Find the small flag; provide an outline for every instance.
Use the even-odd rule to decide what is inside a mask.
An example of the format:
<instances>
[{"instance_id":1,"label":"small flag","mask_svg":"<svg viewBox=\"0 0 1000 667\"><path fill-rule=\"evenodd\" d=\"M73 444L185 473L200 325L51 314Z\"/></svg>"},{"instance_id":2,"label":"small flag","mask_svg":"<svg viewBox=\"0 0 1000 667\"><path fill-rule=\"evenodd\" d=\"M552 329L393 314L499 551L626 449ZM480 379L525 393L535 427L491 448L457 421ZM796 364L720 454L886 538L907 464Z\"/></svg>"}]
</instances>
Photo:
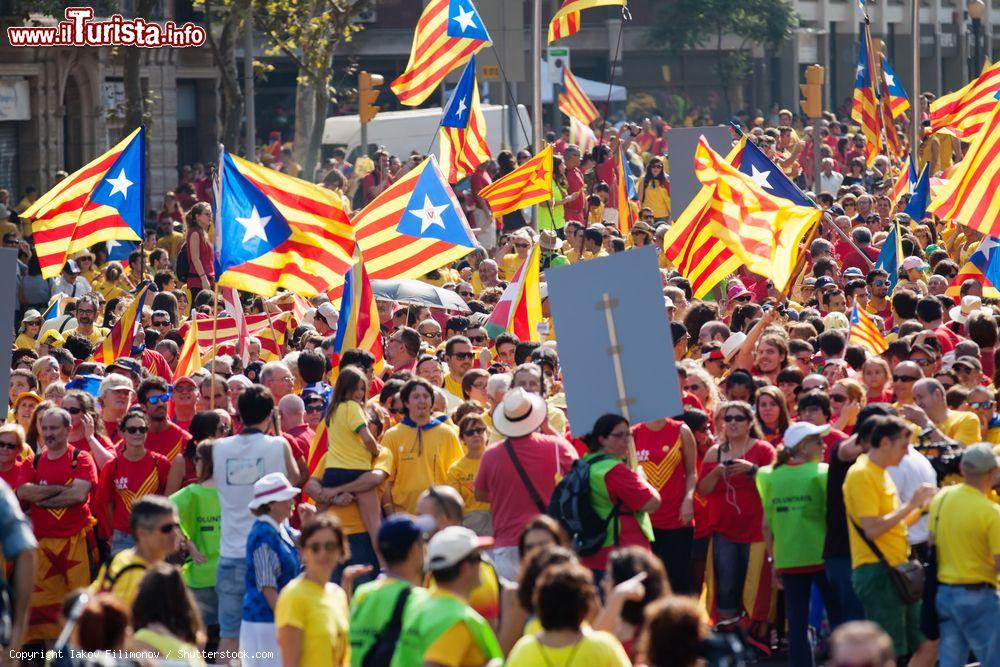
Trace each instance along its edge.
<instances>
[{"instance_id":1,"label":"small flag","mask_svg":"<svg viewBox=\"0 0 1000 667\"><path fill-rule=\"evenodd\" d=\"M577 32L580 27L580 12L585 9L603 6L621 6L625 5L625 0L563 0L562 4L553 17L549 25L548 42L550 44L559 39L567 37Z\"/></svg>"},{"instance_id":2,"label":"small flag","mask_svg":"<svg viewBox=\"0 0 1000 667\"><path fill-rule=\"evenodd\" d=\"M577 119L585 125L589 125L599 118L600 114L592 102L580 87L568 66L562 69L562 81L558 98L558 105L560 110L569 117Z\"/></svg>"},{"instance_id":3,"label":"small flag","mask_svg":"<svg viewBox=\"0 0 1000 667\"><path fill-rule=\"evenodd\" d=\"M513 333L519 340L538 342L542 340L537 326L542 320L540 286L540 246L535 243L528 257L517 270L491 314L484 327L492 340L505 331Z\"/></svg>"},{"instance_id":4,"label":"small flag","mask_svg":"<svg viewBox=\"0 0 1000 667\"><path fill-rule=\"evenodd\" d=\"M43 278L56 278L69 255L110 239L142 241L144 213L145 153L145 130L141 126L111 149L61 181L32 204L20 217L34 221L32 226L35 249Z\"/></svg>"},{"instance_id":5,"label":"small flag","mask_svg":"<svg viewBox=\"0 0 1000 667\"><path fill-rule=\"evenodd\" d=\"M125 310L121 317L101 343L94 351L93 360L99 363L109 364L118 358L131 356L133 349L133 341L140 323L142 309L149 294L149 287L147 286L136 295Z\"/></svg>"},{"instance_id":6,"label":"small flag","mask_svg":"<svg viewBox=\"0 0 1000 667\"><path fill-rule=\"evenodd\" d=\"M440 149L441 163L446 172L448 183L456 183L470 175L484 162L490 159L491 155L486 139L487 126L481 108L479 91L476 76L476 59L474 55L470 60L448 104L445 108L441 123Z\"/></svg>"},{"instance_id":7,"label":"small flag","mask_svg":"<svg viewBox=\"0 0 1000 667\"><path fill-rule=\"evenodd\" d=\"M55 319L61 316L63 313L62 303L64 295L61 293L52 296L45 311L42 315L44 321Z\"/></svg>"},{"instance_id":8,"label":"small flag","mask_svg":"<svg viewBox=\"0 0 1000 667\"><path fill-rule=\"evenodd\" d=\"M858 344L874 355L881 355L888 347L888 342L869 315L862 310L855 303L851 316L850 325L849 343Z\"/></svg>"},{"instance_id":9,"label":"small flag","mask_svg":"<svg viewBox=\"0 0 1000 667\"><path fill-rule=\"evenodd\" d=\"M192 374L203 366L198 341L198 328L195 326L189 326L187 332L184 336L184 340L183 345L179 353L176 367L174 375L177 378L184 376L190 377Z\"/></svg>"},{"instance_id":10,"label":"small flag","mask_svg":"<svg viewBox=\"0 0 1000 667\"><path fill-rule=\"evenodd\" d=\"M236 347L245 368L250 359L249 342L250 335L242 304L237 290L230 287L220 288L220 295L222 298L226 312L234 319L238 333L236 343Z\"/></svg>"},{"instance_id":11,"label":"small flag","mask_svg":"<svg viewBox=\"0 0 1000 667\"><path fill-rule=\"evenodd\" d=\"M901 233L899 227L898 218L891 228L880 250L880 252L874 264L875 268L880 268L888 273L888 281L889 293L891 294L899 279L899 265L903 258L901 243Z\"/></svg>"},{"instance_id":12,"label":"small flag","mask_svg":"<svg viewBox=\"0 0 1000 667\"><path fill-rule=\"evenodd\" d=\"M553 148L549 146L513 171L484 188L479 193L481 198L486 201L495 216L499 217L517 210L550 200L552 191Z\"/></svg>"},{"instance_id":13,"label":"small flag","mask_svg":"<svg viewBox=\"0 0 1000 667\"><path fill-rule=\"evenodd\" d=\"M186 337L190 329L196 329L199 350L203 357L207 358L214 355L213 341L217 346L221 355L230 347L235 351L235 345L241 334L235 318L229 317L220 317L217 321L207 318L200 318L184 323L179 329L179 333ZM246 316L247 332L249 336L257 337L261 343L260 359L264 362L282 358L282 348L292 314L286 312L272 315L266 313Z\"/></svg>"},{"instance_id":14,"label":"small flag","mask_svg":"<svg viewBox=\"0 0 1000 667\"><path fill-rule=\"evenodd\" d=\"M905 164L896 178L892 191L890 195L892 201L893 209L897 207L899 202L904 194L912 193L918 179L915 170L915 165L908 154Z\"/></svg>"},{"instance_id":15,"label":"small flag","mask_svg":"<svg viewBox=\"0 0 1000 667\"><path fill-rule=\"evenodd\" d=\"M619 147L618 156L617 181L618 227L623 236L629 234L636 221L636 217L631 202L638 199L637 191L634 177L631 172L623 149Z\"/></svg>"},{"instance_id":16,"label":"small flag","mask_svg":"<svg viewBox=\"0 0 1000 667\"><path fill-rule=\"evenodd\" d=\"M220 286L227 286L266 296L274 295L280 286L307 298L341 285L348 268L354 245L354 231L338 196L325 188L242 159L227 152L222 161L221 193L216 234L216 275Z\"/></svg>"},{"instance_id":17,"label":"small flag","mask_svg":"<svg viewBox=\"0 0 1000 667\"><path fill-rule=\"evenodd\" d=\"M736 153L731 162L742 173L748 176L768 194L788 200L797 205L815 207L815 203L809 198L785 175L783 171L770 160L759 147L744 136L738 145Z\"/></svg>"},{"instance_id":18,"label":"small flag","mask_svg":"<svg viewBox=\"0 0 1000 667\"><path fill-rule=\"evenodd\" d=\"M570 143L577 145L581 150L582 154L586 155L599 143L595 133L589 125L583 123L574 117L570 117Z\"/></svg>"},{"instance_id":19,"label":"small flag","mask_svg":"<svg viewBox=\"0 0 1000 667\"><path fill-rule=\"evenodd\" d=\"M346 275L342 295L337 330L334 342L334 351L339 355L349 349L359 348L370 352L375 356L377 370L381 365L383 354L383 346L377 305L359 248L355 250L355 264Z\"/></svg>"},{"instance_id":20,"label":"small flag","mask_svg":"<svg viewBox=\"0 0 1000 667\"><path fill-rule=\"evenodd\" d=\"M870 33L866 25L861 37L859 52L859 59L856 74L854 95L853 99L851 117L860 124L866 140L866 163L870 167L878 154L881 142L878 97L876 93L874 70L874 60L871 52Z\"/></svg>"},{"instance_id":21,"label":"small flag","mask_svg":"<svg viewBox=\"0 0 1000 667\"><path fill-rule=\"evenodd\" d=\"M882 70L885 81L892 118L896 119L903 115L910 108L910 104L906 93L897 79L896 75L887 58L883 55L882 62Z\"/></svg>"},{"instance_id":22,"label":"small flag","mask_svg":"<svg viewBox=\"0 0 1000 667\"><path fill-rule=\"evenodd\" d=\"M492 41L482 19L471 0L431 0L424 9L416 27L408 64L403 74L391 83L391 87L403 105L419 106L429 97L451 71L466 63L470 57Z\"/></svg>"},{"instance_id":23,"label":"small flag","mask_svg":"<svg viewBox=\"0 0 1000 667\"><path fill-rule=\"evenodd\" d=\"M916 222L922 221L927 215L927 209L930 198L930 183L929 164L925 164L920 177L912 189L912 194L903 212Z\"/></svg>"}]
</instances>

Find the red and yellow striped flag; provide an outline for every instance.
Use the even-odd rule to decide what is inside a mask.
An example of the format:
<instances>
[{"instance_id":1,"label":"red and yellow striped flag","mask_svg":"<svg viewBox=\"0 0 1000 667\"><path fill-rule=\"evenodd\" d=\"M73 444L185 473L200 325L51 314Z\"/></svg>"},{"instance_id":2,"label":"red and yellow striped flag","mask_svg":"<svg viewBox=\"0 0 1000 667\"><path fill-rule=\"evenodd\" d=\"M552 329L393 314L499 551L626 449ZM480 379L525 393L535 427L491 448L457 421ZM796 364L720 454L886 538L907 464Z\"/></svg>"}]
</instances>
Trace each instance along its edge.
<instances>
[{"instance_id":1,"label":"red and yellow striped flag","mask_svg":"<svg viewBox=\"0 0 1000 667\"><path fill-rule=\"evenodd\" d=\"M939 190L927 208L928 213L932 213L940 218L964 225L990 236L1000 235L1000 201L994 195L1000 183L1000 104L994 99L992 115L973 140L957 170Z\"/></svg>"},{"instance_id":2,"label":"red and yellow striped flag","mask_svg":"<svg viewBox=\"0 0 1000 667\"><path fill-rule=\"evenodd\" d=\"M334 342L334 350L339 356L346 350L358 348L371 352L375 356L377 372L381 370L383 357L383 347L378 310L369 278L365 269L360 248L356 248L354 255L355 264L345 277L341 300L337 330Z\"/></svg>"},{"instance_id":3,"label":"red and yellow striped flag","mask_svg":"<svg viewBox=\"0 0 1000 667\"><path fill-rule=\"evenodd\" d=\"M862 36L859 53L859 62L857 67L851 117L860 124L866 141L866 162L869 167L873 164L881 146L881 128L879 104L875 84L876 78L875 61L872 55L870 31L866 26Z\"/></svg>"},{"instance_id":4,"label":"red and yellow striped flag","mask_svg":"<svg viewBox=\"0 0 1000 667\"><path fill-rule=\"evenodd\" d=\"M789 283L799 258L801 242L819 221L822 213L818 208L790 205L788 200L770 195L751 178L743 174L710 148L703 136L696 151L695 164L696 175L704 187L668 232L663 244L667 258L691 281L693 290L699 298L741 265L759 275L770 278L777 290L782 291Z\"/></svg>"},{"instance_id":5,"label":"red and yellow striped flag","mask_svg":"<svg viewBox=\"0 0 1000 667\"><path fill-rule=\"evenodd\" d=\"M535 243L528 257L517 270L493 311L485 326L488 335L493 339L505 331L513 333L522 341L541 342L541 335L538 330L538 325L543 319L541 307L540 282L540 246Z\"/></svg>"},{"instance_id":6,"label":"red and yellow striped flag","mask_svg":"<svg viewBox=\"0 0 1000 667\"><path fill-rule=\"evenodd\" d=\"M952 130L958 138L969 141L991 120L997 103L996 95L1000 90L1000 62L987 67L976 79L960 89L937 98L930 106L931 133L947 128Z\"/></svg>"},{"instance_id":7,"label":"red and yellow striped flag","mask_svg":"<svg viewBox=\"0 0 1000 667\"><path fill-rule=\"evenodd\" d=\"M184 336L184 343L179 353L176 368L174 374L176 379L183 376L190 377L192 373L201 368L203 364L198 343L198 328L194 326L189 326L187 332Z\"/></svg>"},{"instance_id":8,"label":"red and yellow striped flag","mask_svg":"<svg viewBox=\"0 0 1000 667\"><path fill-rule=\"evenodd\" d=\"M145 287L137 294L125 310L121 317L94 352L93 359L97 363L109 364L118 358L131 356L132 347L137 328L140 323L142 308L149 293L149 287Z\"/></svg>"},{"instance_id":9,"label":"red and yellow striped flag","mask_svg":"<svg viewBox=\"0 0 1000 667\"><path fill-rule=\"evenodd\" d=\"M858 344L874 355L881 355L888 347L888 342L869 315L855 304L851 317L850 325L849 343Z\"/></svg>"},{"instance_id":10,"label":"red and yellow striped flag","mask_svg":"<svg viewBox=\"0 0 1000 667\"><path fill-rule=\"evenodd\" d=\"M180 327L179 332L186 340L190 329L196 329L199 354L204 355L203 361L214 355L213 342L221 355L235 352L236 343L240 335L240 328L233 317L221 317L216 321L210 318L198 318L193 323L187 322ZM260 359L264 362L282 358L282 347L291 317L290 311L277 314L262 314L250 315L245 318L248 334L258 338L261 343Z\"/></svg>"},{"instance_id":11,"label":"red and yellow striped flag","mask_svg":"<svg viewBox=\"0 0 1000 667\"><path fill-rule=\"evenodd\" d=\"M495 216L499 217L508 213L550 200L552 193L553 159L553 148L549 146L518 168L484 188L480 192L480 197L486 201Z\"/></svg>"},{"instance_id":12,"label":"red and yellow striped flag","mask_svg":"<svg viewBox=\"0 0 1000 667\"><path fill-rule=\"evenodd\" d=\"M441 164L448 182L454 184L469 176L481 165L490 159L491 155L486 139L487 126L481 107L478 85L475 74L476 58L472 56L448 105L444 110L441 126L440 141Z\"/></svg>"},{"instance_id":13,"label":"red and yellow striped flag","mask_svg":"<svg viewBox=\"0 0 1000 667\"><path fill-rule=\"evenodd\" d=\"M569 68L565 67L563 71L563 80L558 99L559 109L569 117L577 119L586 125L589 125L599 118L599 113L594 105L580 87Z\"/></svg>"},{"instance_id":14,"label":"red and yellow striped flag","mask_svg":"<svg viewBox=\"0 0 1000 667\"><path fill-rule=\"evenodd\" d=\"M604 6L621 6L625 5L625 0L564 0L562 4L553 17L549 26L548 40L550 44L559 39L567 37L577 32L580 27L580 10Z\"/></svg>"},{"instance_id":15,"label":"red and yellow striped flag","mask_svg":"<svg viewBox=\"0 0 1000 667\"><path fill-rule=\"evenodd\" d=\"M481 18L470 1L467 6L457 0L430 0L417 23L408 64L404 73L390 84L402 104L409 106L419 106L429 97L451 71L467 62L472 55L491 42Z\"/></svg>"}]
</instances>

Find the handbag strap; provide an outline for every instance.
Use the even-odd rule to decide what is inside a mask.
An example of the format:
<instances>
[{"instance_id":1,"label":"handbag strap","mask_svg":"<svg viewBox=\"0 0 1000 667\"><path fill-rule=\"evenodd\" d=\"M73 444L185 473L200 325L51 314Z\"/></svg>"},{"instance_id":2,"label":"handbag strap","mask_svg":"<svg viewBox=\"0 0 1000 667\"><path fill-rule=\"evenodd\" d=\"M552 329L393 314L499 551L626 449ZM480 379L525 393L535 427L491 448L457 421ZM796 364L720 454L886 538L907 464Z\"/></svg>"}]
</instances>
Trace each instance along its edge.
<instances>
[{"instance_id":1,"label":"handbag strap","mask_svg":"<svg viewBox=\"0 0 1000 667\"><path fill-rule=\"evenodd\" d=\"M509 438L504 441L505 449L510 459L522 482L527 489L532 500L540 513L546 513L546 507L518 458L511 442Z\"/></svg>"},{"instance_id":2,"label":"handbag strap","mask_svg":"<svg viewBox=\"0 0 1000 667\"><path fill-rule=\"evenodd\" d=\"M851 523L859 535L872 552L873 552L881 563L887 567L891 568L886 558L875 542L868 537L858 523L854 519L849 517Z\"/></svg>"}]
</instances>

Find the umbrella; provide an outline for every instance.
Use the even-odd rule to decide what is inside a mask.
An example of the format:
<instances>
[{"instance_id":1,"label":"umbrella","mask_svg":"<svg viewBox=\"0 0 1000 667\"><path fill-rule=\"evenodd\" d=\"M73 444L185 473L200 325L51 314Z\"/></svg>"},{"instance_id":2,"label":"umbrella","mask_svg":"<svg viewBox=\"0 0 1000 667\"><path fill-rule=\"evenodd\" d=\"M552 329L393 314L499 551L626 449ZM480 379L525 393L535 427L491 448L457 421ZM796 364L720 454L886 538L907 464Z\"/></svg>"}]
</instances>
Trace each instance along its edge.
<instances>
[{"instance_id":1,"label":"umbrella","mask_svg":"<svg viewBox=\"0 0 1000 667\"><path fill-rule=\"evenodd\" d=\"M469 308L463 299L454 292L416 280L372 280L371 284L374 295L377 299L390 300L401 303L440 308L464 312L471 312Z\"/></svg>"}]
</instances>

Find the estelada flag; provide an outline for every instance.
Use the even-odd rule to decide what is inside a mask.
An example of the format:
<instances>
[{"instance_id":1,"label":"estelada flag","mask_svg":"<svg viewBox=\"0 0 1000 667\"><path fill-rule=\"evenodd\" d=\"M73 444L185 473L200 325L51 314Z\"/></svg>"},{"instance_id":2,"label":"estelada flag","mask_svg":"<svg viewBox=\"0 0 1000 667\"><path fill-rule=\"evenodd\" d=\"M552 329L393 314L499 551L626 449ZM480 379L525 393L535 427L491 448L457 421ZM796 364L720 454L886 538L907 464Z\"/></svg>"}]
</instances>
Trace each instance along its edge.
<instances>
[{"instance_id":1,"label":"estelada flag","mask_svg":"<svg viewBox=\"0 0 1000 667\"><path fill-rule=\"evenodd\" d=\"M549 146L522 165L501 178L482 189L478 195L488 203L495 217L500 217L514 211L549 201L552 195L553 157L553 147Z\"/></svg>"},{"instance_id":2,"label":"estelada flag","mask_svg":"<svg viewBox=\"0 0 1000 667\"><path fill-rule=\"evenodd\" d=\"M513 333L521 341L541 342L542 338L537 326L542 320L540 284L540 246L535 244L526 259L517 270L491 314L485 326L488 335L493 339L505 331Z\"/></svg>"}]
</instances>

